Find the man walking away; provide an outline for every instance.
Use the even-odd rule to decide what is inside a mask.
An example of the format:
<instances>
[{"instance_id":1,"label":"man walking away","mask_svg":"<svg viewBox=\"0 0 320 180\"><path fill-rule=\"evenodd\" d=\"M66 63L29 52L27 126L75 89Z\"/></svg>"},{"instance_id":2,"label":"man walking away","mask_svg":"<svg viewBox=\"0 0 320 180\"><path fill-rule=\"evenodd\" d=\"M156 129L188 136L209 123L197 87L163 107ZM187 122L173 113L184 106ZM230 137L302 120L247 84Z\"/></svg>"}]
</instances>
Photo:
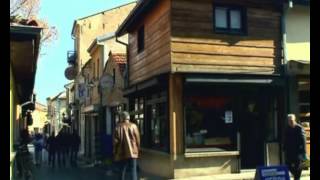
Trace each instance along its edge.
<instances>
[{"instance_id":1,"label":"man walking away","mask_svg":"<svg viewBox=\"0 0 320 180\"><path fill-rule=\"evenodd\" d=\"M285 151L286 163L290 171L294 177L294 180L300 180L300 178L302 170L301 166L301 162L306 159L306 141L305 132L303 128L303 127L296 123L296 118L294 114L289 114L288 117L288 125L289 125L286 132L285 139L284 149Z\"/></svg>"},{"instance_id":2,"label":"man walking away","mask_svg":"<svg viewBox=\"0 0 320 180\"><path fill-rule=\"evenodd\" d=\"M114 159L120 166L122 171L121 172L121 179L124 180L126 176L126 173L127 169L130 170L130 176L132 180L137 180L137 159L139 155L140 143L140 136L139 131L136 125L136 124L130 122L129 120L130 118L129 113L124 111L120 115L121 122L118 123L115 129L113 137L113 147Z\"/></svg>"},{"instance_id":3,"label":"man walking away","mask_svg":"<svg viewBox=\"0 0 320 180\"><path fill-rule=\"evenodd\" d=\"M64 157L65 151L65 136L62 128L58 134L56 138L57 146L58 163L59 167L62 168L60 167L65 167L65 155Z\"/></svg>"},{"instance_id":4,"label":"man walking away","mask_svg":"<svg viewBox=\"0 0 320 180\"><path fill-rule=\"evenodd\" d=\"M54 134L54 132L52 132L51 136L47 139L46 148L49 154L49 167L50 165L53 169L55 166L55 158L57 149L57 145L56 138Z\"/></svg>"},{"instance_id":5,"label":"man walking away","mask_svg":"<svg viewBox=\"0 0 320 180\"><path fill-rule=\"evenodd\" d=\"M78 135L76 130L74 128L73 133L71 137L71 151L70 162L71 166L72 166L76 167L77 165L77 158L79 149L81 142L80 136Z\"/></svg>"}]
</instances>

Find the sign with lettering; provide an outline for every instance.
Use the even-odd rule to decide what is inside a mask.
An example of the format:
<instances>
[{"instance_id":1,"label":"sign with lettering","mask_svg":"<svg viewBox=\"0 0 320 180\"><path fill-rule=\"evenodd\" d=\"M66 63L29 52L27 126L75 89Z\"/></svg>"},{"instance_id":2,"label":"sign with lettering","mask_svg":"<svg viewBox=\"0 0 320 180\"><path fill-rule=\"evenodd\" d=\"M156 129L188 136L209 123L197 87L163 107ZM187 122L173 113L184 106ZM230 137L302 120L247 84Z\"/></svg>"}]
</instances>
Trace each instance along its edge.
<instances>
[{"instance_id":1,"label":"sign with lettering","mask_svg":"<svg viewBox=\"0 0 320 180\"><path fill-rule=\"evenodd\" d=\"M290 180L289 171L288 173L288 168L285 166L261 166L263 167L259 167L256 169L255 180Z\"/></svg>"}]
</instances>

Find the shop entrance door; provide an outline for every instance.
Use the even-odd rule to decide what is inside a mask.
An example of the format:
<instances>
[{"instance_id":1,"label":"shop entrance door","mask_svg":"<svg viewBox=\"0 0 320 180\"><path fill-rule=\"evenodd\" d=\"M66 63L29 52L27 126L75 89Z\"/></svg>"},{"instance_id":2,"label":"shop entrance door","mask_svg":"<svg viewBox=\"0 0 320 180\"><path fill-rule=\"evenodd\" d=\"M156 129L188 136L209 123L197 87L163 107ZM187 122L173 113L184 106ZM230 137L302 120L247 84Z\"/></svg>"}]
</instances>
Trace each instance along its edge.
<instances>
[{"instance_id":1,"label":"shop entrance door","mask_svg":"<svg viewBox=\"0 0 320 180\"><path fill-rule=\"evenodd\" d=\"M241 147L240 151L241 161L241 169L256 169L257 166L264 165L264 129L265 119L267 119L263 116L267 113L263 112L266 111L265 106L265 101L263 97L254 96L256 97L244 97L241 102L241 111L239 128L241 136Z\"/></svg>"}]
</instances>

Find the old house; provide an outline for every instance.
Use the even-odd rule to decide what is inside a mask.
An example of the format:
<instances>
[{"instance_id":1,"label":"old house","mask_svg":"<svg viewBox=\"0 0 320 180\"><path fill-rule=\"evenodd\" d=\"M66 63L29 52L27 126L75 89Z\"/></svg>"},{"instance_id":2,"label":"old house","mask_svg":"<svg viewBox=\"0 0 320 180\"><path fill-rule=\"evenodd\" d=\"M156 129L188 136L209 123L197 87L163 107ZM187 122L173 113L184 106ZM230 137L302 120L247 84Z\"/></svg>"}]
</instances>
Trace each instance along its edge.
<instances>
[{"instance_id":1,"label":"old house","mask_svg":"<svg viewBox=\"0 0 320 180\"><path fill-rule=\"evenodd\" d=\"M128 106L128 99L123 97L124 81L124 72L126 65L126 53L114 53L110 51L108 60L103 70L103 74L100 81L100 85L102 92L101 96L102 100L101 102L102 110L102 115L103 119L102 124L103 138L104 138L102 146L104 153L105 157L110 158L112 157L112 136L114 128L119 121L119 112L124 111L122 110L127 110Z\"/></svg>"},{"instance_id":2,"label":"old house","mask_svg":"<svg viewBox=\"0 0 320 180\"><path fill-rule=\"evenodd\" d=\"M47 118L50 123L50 134L53 132L57 135L64 125L63 119L66 114L66 105L67 107L66 100L66 93L67 92L63 91L52 97L49 97L47 98L48 114Z\"/></svg>"},{"instance_id":3,"label":"old house","mask_svg":"<svg viewBox=\"0 0 320 180\"><path fill-rule=\"evenodd\" d=\"M114 34L119 25L125 18L130 12L134 6L135 6L136 2L132 2L127 4L126 4L110 9L75 20L73 26L72 33L71 33L74 40L74 50L69 52L68 53L68 59L69 67L65 70L70 73L66 73L69 79L74 81L75 102L74 103L74 123L78 125L78 127L75 127L80 135L82 142L85 142L85 127L86 115L89 119L88 113L91 112L84 113L85 109L87 110L85 104L85 93L88 87L92 89L88 91L96 92L97 87L93 87L87 86L90 84L85 84L85 80L82 71L84 65L91 59L90 52L87 51L91 44L96 40L103 37L101 36L108 36ZM98 63L94 64L100 68L99 73L103 68L104 62L102 58L98 60L102 63L100 64ZM80 154L85 154L85 143L81 143ZM112 47L109 46L104 46L107 54ZM97 83L95 78L93 83ZM106 61L107 57L104 58ZM100 43L96 41L98 44Z\"/></svg>"},{"instance_id":4,"label":"old house","mask_svg":"<svg viewBox=\"0 0 320 180\"><path fill-rule=\"evenodd\" d=\"M47 106L44 105L38 102L36 102L35 105L35 109L32 113L33 120L33 124L32 125L28 127L30 133L34 134L37 133L44 133L44 127L47 121Z\"/></svg>"},{"instance_id":5,"label":"old house","mask_svg":"<svg viewBox=\"0 0 320 180\"><path fill-rule=\"evenodd\" d=\"M237 173L244 169L253 169L260 165L279 164L281 157L281 137L285 116L283 64L281 54L281 2L265 0L261 1L251 0L246 1L224 0L201 1L178 0L147 1L141 0L117 30L116 36L120 37L125 34L129 34L127 67L128 75L124 94L129 100L129 110L137 112L133 115L140 127L142 142L142 154L138 164L145 171L169 178L174 178L221 173Z\"/></svg>"},{"instance_id":6,"label":"old house","mask_svg":"<svg viewBox=\"0 0 320 180\"><path fill-rule=\"evenodd\" d=\"M310 0L286 0L284 4L283 23L284 30L283 31L283 36L284 62L286 65L286 74L288 78L288 109L289 113L293 113L296 114L297 119L300 123L306 127L307 137L307 151L310 156L310 87Z\"/></svg>"},{"instance_id":7,"label":"old house","mask_svg":"<svg viewBox=\"0 0 320 180\"><path fill-rule=\"evenodd\" d=\"M29 128L27 127L32 124L26 117L26 112L35 109L35 99L33 95L33 91L34 87L39 51L42 28L39 27L37 21L29 19L21 19L14 17L10 17L10 179L12 179L13 163L15 159L16 153L16 149L14 149L14 144L18 141L20 134L20 130Z\"/></svg>"}]
</instances>

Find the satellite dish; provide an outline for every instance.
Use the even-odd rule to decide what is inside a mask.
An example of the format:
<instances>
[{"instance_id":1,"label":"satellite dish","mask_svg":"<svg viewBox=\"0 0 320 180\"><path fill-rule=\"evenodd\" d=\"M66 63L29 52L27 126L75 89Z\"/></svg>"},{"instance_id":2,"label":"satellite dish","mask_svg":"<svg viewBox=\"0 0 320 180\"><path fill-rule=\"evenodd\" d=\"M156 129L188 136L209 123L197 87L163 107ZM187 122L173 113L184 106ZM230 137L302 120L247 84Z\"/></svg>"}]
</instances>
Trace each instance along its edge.
<instances>
[{"instance_id":1,"label":"satellite dish","mask_svg":"<svg viewBox=\"0 0 320 180\"><path fill-rule=\"evenodd\" d=\"M77 75L76 68L73 66L69 66L65 71L65 77L69 80L74 80Z\"/></svg>"},{"instance_id":2,"label":"satellite dish","mask_svg":"<svg viewBox=\"0 0 320 180\"><path fill-rule=\"evenodd\" d=\"M110 75L110 74L106 74L102 76L100 80L100 86L105 89L108 88L112 88L114 82L113 81L113 76Z\"/></svg>"}]
</instances>

